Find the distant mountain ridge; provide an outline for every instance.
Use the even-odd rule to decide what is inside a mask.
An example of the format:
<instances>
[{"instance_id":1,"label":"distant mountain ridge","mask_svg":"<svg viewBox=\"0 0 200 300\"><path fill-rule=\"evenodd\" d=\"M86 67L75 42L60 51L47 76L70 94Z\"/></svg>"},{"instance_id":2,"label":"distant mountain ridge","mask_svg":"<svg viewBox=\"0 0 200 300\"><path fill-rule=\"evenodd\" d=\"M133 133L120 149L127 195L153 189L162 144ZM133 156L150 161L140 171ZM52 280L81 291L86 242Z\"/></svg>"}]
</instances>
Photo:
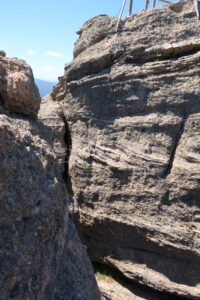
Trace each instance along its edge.
<instances>
[{"instance_id":1,"label":"distant mountain ridge","mask_svg":"<svg viewBox=\"0 0 200 300\"><path fill-rule=\"evenodd\" d=\"M43 97L50 93L50 92L53 88L55 86L56 82L51 82L39 79L35 79L35 82L39 90L41 97Z\"/></svg>"}]
</instances>

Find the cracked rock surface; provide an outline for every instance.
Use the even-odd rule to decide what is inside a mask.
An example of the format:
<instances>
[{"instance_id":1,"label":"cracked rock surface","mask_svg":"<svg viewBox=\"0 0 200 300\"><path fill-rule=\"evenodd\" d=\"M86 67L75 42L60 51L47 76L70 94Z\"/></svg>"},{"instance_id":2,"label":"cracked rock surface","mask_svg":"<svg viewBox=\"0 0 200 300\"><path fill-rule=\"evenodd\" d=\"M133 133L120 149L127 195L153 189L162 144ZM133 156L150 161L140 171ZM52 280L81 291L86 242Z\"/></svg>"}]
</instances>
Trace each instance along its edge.
<instances>
[{"instance_id":1,"label":"cracked rock surface","mask_svg":"<svg viewBox=\"0 0 200 300\"><path fill-rule=\"evenodd\" d=\"M115 33L117 19L102 15L88 21L79 32L80 36L75 46L73 62L65 67L65 73L52 94L53 99L59 102L70 129L72 140L72 150L69 163L69 168L73 189L79 204L80 217L78 223L82 236L88 247L92 260L102 262L119 270L128 278L158 290L193 299L200 299L200 157L200 24L196 17L192 1L190 0L137 14L122 21L120 33Z\"/></svg>"}]
</instances>

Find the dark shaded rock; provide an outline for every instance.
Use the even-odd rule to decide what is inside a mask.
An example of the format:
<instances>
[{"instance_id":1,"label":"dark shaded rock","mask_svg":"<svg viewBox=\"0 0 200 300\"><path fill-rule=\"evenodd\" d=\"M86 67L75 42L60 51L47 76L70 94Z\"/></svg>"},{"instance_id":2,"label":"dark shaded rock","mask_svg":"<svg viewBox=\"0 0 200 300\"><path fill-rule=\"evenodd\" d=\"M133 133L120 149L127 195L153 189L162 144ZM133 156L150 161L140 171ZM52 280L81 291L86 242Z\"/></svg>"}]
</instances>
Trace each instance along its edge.
<instances>
[{"instance_id":1,"label":"dark shaded rock","mask_svg":"<svg viewBox=\"0 0 200 300\"><path fill-rule=\"evenodd\" d=\"M51 129L39 122L13 118L5 115L0 115L0 141L1 145L0 154L1 169L0 178L0 216L1 238L0 242L1 278L0 299L79 299L79 293L82 299L100 299L94 278L93 270L85 251L78 238L75 230L69 221L67 207L67 193L53 149L54 134Z\"/></svg>"},{"instance_id":2,"label":"dark shaded rock","mask_svg":"<svg viewBox=\"0 0 200 300\"><path fill-rule=\"evenodd\" d=\"M58 128L45 125L45 117L40 121L33 120L15 114L12 112L18 112L35 116L40 104L32 103L33 97L29 103L20 104L23 111L17 106L11 104L0 106L0 163L1 167L0 180L0 299L26 299L51 300L55 299L70 300L78 299L87 300L101 299L95 279L92 266L86 253L86 249L81 243L68 215L68 194L62 173L64 168L62 158L57 162L58 152L54 151L57 139L62 140L62 147L65 154L66 148L64 139L65 131L64 123L59 115L59 109L53 112L58 124ZM17 61L15 66L18 70L14 76L20 76L20 85L15 86L17 97L23 94L21 87L25 87L28 79L26 71L30 73L30 68ZM28 96L35 89L35 85L31 86L31 80L27 85L31 88L26 95ZM10 70L5 69L3 64L3 73L9 74ZM8 113L3 107L9 108L12 113ZM13 99L13 103L17 103L17 99Z\"/></svg>"},{"instance_id":3,"label":"dark shaded rock","mask_svg":"<svg viewBox=\"0 0 200 300\"><path fill-rule=\"evenodd\" d=\"M68 225L68 232L69 232L63 252L63 255L59 271L55 285L55 291L53 299L58 300L64 299L85 300L91 299L92 300L101 299L100 295L97 290L96 282L94 280L94 273L89 259L86 253L86 246L82 245L72 222L70 221Z\"/></svg>"},{"instance_id":4,"label":"dark shaded rock","mask_svg":"<svg viewBox=\"0 0 200 300\"><path fill-rule=\"evenodd\" d=\"M0 50L0 56L5 57L6 57L6 52L2 50Z\"/></svg>"}]
</instances>

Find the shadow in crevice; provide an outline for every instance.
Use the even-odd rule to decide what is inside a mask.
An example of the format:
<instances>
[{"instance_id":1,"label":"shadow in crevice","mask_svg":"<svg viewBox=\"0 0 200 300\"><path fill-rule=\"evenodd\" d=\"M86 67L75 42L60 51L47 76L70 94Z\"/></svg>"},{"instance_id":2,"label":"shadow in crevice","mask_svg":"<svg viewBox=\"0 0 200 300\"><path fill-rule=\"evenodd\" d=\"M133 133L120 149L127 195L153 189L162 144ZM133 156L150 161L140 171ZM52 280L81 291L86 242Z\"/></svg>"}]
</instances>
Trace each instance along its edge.
<instances>
[{"instance_id":1,"label":"shadow in crevice","mask_svg":"<svg viewBox=\"0 0 200 300\"><path fill-rule=\"evenodd\" d=\"M141 297L142 299L151 300L170 300L186 300L187 298L170 294L170 293L163 292L154 290L154 289L135 282L128 278L124 276L121 272L106 265L97 262L93 262L93 266L95 274L100 273L104 278L109 277L113 279L113 280L117 282L123 287L127 289L132 293L133 293L133 298L134 296Z\"/></svg>"},{"instance_id":2,"label":"shadow in crevice","mask_svg":"<svg viewBox=\"0 0 200 300\"><path fill-rule=\"evenodd\" d=\"M73 190L72 185L71 177L69 173L69 161L71 153L72 145L72 139L70 129L68 123L65 118L66 117L62 116L62 119L64 123L65 127L64 142L66 146L66 153L65 157L64 166L63 178L67 188L67 190L70 196L73 196L74 194Z\"/></svg>"},{"instance_id":3,"label":"shadow in crevice","mask_svg":"<svg viewBox=\"0 0 200 300\"><path fill-rule=\"evenodd\" d=\"M0 105L3 106L4 106L4 102L5 102L3 97L1 93L0 94Z\"/></svg>"},{"instance_id":4,"label":"shadow in crevice","mask_svg":"<svg viewBox=\"0 0 200 300\"><path fill-rule=\"evenodd\" d=\"M90 227L81 228L82 231L81 236L83 241L88 247L88 253L92 260L102 262L104 257L112 257L116 263L119 261L130 262L130 265L134 264L145 265L147 270L159 273L169 279L173 285L184 285L189 287L187 288L194 288L199 284L200 272L198 267L199 257L195 252L187 248L190 244L190 240L188 242L177 240L176 244L180 247L165 244L161 246L158 242L152 241L148 236L154 236L159 233L146 228L142 228L138 226L134 226L127 224L119 223L115 221L104 220L104 222L94 219L92 225L92 231ZM167 233L163 233L163 240L168 239Z\"/></svg>"}]
</instances>

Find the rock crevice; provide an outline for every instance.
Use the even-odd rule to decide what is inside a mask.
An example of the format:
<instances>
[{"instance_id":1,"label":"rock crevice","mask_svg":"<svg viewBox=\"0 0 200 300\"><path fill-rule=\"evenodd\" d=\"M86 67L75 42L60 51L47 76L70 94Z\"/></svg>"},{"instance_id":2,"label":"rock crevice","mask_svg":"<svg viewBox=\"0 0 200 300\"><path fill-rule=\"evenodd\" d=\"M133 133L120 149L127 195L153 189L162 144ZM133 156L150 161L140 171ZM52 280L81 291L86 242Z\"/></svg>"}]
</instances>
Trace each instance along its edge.
<instances>
[{"instance_id":1,"label":"rock crevice","mask_svg":"<svg viewBox=\"0 0 200 300\"><path fill-rule=\"evenodd\" d=\"M177 147L178 147L184 132L186 123L189 116L184 113L183 112L183 117L180 124L180 128L175 139L174 143L174 147L172 147L171 152L171 154L169 158L169 162L164 174L165 179L166 178L171 174L174 162L175 156L176 158Z\"/></svg>"}]
</instances>

